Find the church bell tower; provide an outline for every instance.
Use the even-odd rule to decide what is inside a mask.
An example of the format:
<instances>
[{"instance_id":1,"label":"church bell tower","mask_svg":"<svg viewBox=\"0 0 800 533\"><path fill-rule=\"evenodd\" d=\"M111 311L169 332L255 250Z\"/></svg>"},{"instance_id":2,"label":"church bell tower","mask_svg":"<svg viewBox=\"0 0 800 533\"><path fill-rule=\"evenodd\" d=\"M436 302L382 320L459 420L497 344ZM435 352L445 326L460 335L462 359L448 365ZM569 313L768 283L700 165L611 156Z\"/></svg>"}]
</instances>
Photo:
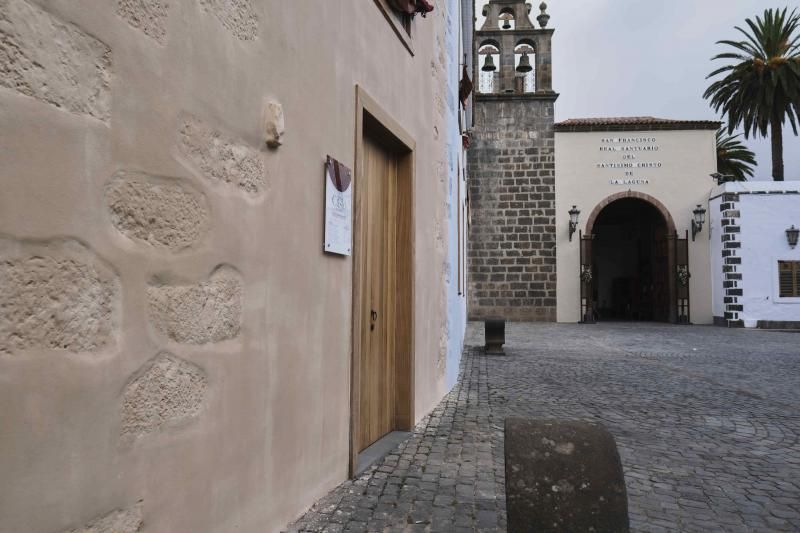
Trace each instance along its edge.
<instances>
[{"instance_id":1,"label":"church bell tower","mask_svg":"<svg viewBox=\"0 0 800 533\"><path fill-rule=\"evenodd\" d=\"M535 24L532 20L533 5L522 0L490 0L483 8L485 23L476 31L473 50L477 91L474 102L474 125L469 153L469 187L472 218L468 256L469 274L468 311L470 319L477 320L494 317L520 321L556 321L556 276L554 122L554 107L558 94L553 91L551 46L554 30L547 27L550 20L546 2L539 5Z\"/></svg>"}]
</instances>

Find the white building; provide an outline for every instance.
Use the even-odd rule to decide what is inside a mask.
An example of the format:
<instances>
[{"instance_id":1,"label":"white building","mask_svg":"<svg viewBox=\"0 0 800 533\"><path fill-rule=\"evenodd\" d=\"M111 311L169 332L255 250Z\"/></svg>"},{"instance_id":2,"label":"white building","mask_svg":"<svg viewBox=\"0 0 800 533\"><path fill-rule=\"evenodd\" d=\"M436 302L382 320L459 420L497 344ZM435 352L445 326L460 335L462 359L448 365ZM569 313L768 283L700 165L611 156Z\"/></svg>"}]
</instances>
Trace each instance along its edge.
<instances>
[{"instance_id":1,"label":"white building","mask_svg":"<svg viewBox=\"0 0 800 533\"><path fill-rule=\"evenodd\" d=\"M713 315L715 323L724 325L771 328L800 328L800 247L790 245L792 228L800 228L800 182L741 182L727 183L714 189L710 198L709 229L711 254Z\"/></svg>"}]
</instances>

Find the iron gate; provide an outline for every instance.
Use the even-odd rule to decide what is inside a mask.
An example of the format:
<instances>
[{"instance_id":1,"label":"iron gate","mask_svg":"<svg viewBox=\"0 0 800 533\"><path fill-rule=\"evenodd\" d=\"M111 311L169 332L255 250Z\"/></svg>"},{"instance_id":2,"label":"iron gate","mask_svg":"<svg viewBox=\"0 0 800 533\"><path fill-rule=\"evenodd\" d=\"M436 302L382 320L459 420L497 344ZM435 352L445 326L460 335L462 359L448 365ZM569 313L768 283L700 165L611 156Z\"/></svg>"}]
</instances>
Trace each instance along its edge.
<instances>
[{"instance_id":1,"label":"iron gate","mask_svg":"<svg viewBox=\"0 0 800 533\"><path fill-rule=\"evenodd\" d=\"M592 324L596 323L596 313L593 294L594 282L593 258L592 247L593 235L585 236L579 230L580 254L580 265L579 269L580 289L580 305L581 323L588 324Z\"/></svg>"},{"instance_id":2,"label":"iron gate","mask_svg":"<svg viewBox=\"0 0 800 533\"><path fill-rule=\"evenodd\" d=\"M675 302L677 313L677 324L690 324L690 292L689 281L691 274L689 268L688 229L685 238L675 238L675 249L674 253L675 263L675 283L676 289L675 294L676 298Z\"/></svg>"}]
</instances>

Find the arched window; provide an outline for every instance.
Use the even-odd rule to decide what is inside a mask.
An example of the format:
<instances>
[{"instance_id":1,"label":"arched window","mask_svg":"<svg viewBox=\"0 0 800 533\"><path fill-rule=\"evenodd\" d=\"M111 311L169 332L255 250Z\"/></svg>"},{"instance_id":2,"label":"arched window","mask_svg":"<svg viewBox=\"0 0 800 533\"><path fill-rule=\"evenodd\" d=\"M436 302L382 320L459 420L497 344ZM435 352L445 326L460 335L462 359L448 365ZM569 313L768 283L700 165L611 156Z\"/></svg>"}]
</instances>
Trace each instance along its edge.
<instances>
[{"instance_id":1,"label":"arched window","mask_svg":"<svg viewBox=\"0 0 800 533\"><path fill-rule=\"evenodd\" d=\"M498 23L499 29L504 30L514 30L516 25L514 12L511 8L502 9L498 18Z\"/></svg>"}]
</instances>

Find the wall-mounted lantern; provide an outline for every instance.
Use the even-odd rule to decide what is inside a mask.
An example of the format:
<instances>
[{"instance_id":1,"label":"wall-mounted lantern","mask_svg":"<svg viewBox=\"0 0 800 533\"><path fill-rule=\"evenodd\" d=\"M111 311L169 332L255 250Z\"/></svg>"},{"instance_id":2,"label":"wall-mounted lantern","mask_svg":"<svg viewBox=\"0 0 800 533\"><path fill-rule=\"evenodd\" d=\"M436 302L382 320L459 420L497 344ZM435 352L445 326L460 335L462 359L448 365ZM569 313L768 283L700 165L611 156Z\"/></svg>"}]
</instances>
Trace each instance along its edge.
<instances>
[{"instance_id":1,"label":"wall-mounted lantern","mask_svg":"<svg viewBox=\"0 0 800 533\"><path fill-rule=\"evenodd\" d=\"M705 219L706 210L699 203L693 211L692 228L692 240L694 241L697 233L703 230L702 229Z\"/></svg>"},{"instance_id":2,"label":"wall-mounted lantern","mask_svg":"<svg viewBox=\"0 0 800 533\"><path fill-rule=\"evenodd\" d=\"M798 238L800 235L800 230L793 225L790 227L792 228L786 229L786 237L789 245L793 250L797 246L798 242Z\"/></svg>"},{"instance_id":3,"label":"wall-mounted lantern","mask_svg":"<svg viewBox=\"0 0 800 533\"><path fill-rule=\"evenodd\" d=\"M570 219L569 222L569 240L572 241L572 236L577 230L579 219L580 211L574 204L569 212Z\"/></svg>"}]
</instances>

